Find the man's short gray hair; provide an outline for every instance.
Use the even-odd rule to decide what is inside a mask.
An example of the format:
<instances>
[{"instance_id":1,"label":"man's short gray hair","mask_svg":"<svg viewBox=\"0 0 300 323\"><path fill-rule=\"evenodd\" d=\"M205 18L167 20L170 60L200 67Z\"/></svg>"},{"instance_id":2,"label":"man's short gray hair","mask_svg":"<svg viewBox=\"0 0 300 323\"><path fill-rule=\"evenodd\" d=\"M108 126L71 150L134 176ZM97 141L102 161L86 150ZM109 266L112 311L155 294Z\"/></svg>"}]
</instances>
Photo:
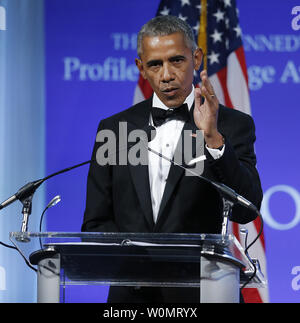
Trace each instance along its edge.
<instances>
[{"instance_id":1,"label":"man's short gray hair","mask_svg":"<svg viewBox=\"0 0 300 323\"><path fill-rule=\"evenodd\" d=\"M153 37L158 36L166 36L180 31L183 35L187 46L194 52L197 48L197 43L196 45L194 34L192 29L186 22L179 18L174 16L157 16L146 23L141 29L138 34L137 43L137 50L139 57L141 57L142 51L142 41L145 36Z\"/></svg>"}]
</instances>

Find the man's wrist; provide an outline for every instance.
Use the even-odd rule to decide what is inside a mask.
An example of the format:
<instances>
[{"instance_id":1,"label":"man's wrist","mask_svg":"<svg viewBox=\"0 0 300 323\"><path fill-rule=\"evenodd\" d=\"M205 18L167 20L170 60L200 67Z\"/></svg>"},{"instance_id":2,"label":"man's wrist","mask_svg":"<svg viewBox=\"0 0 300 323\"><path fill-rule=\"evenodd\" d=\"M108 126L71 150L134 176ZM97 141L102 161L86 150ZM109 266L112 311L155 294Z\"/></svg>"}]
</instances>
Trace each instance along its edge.
<instances>
[{"instance_id":1,"label":"man's wrist","mask_svg":"<svg viewBox=\"0 0 300 323\"><path fill-rule=\"evenodd\" d=\"M216 134L212 135L204 135L205 141L208 148L216 149L220 149L221 150L224 145L225 141L223 136L218 132Z\"/></svg>"}]
</instances>

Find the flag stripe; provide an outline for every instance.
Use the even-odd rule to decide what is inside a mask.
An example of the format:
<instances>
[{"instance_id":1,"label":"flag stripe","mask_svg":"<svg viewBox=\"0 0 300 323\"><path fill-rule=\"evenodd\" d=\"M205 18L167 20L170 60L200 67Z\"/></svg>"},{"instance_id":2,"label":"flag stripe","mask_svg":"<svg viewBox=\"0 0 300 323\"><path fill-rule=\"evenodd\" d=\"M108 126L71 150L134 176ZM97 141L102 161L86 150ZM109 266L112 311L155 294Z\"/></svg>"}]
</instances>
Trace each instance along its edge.
<instances>
[{"instance_id":1,"label":"flag stripe","mask_svg":"<svg viewBox=\"0 0 300 323\"><path fill-rule=\"evenodd\" d=\"M263 301L263 300L258 289L254 288L248 288L242 291L242 293L244 298L247 298L247 302L252 303L262 303Z\"/></svg>"},{"instance_id":2,"label":"flag stripe","mask_svg":"<svg viewBox=\"0 0 300 323\"><path fill-rule=\"evenodd\" d=\"M145 79L140 75L138 82L138 85L140 89L143 94L144 98L146 99L150 98L153 92L152 88L147 80Z\"/></svg>"},{"instance_id":3,"label":"flag stripe","mask_svg":"<svg viewBox=\"0 0 300 323\"><path fill-rule=\"evenodd\" d=\"M220 81L217 75L218 74L213 74L213 75L209 77L209 79L213 87L215 93L218 99L221 104L226 105L225 103L225 99L222 86Z\"/></svg>"},{"instance_id":4,"label":"flag stripe","mask_svg":"<svg viewBox=\"0 0 300 323\"><path fill-rule=\"evenodd\" d=\"M254 223L257 233L258 233L260 229L261 225L261 221L258 217L255 221L252 222ZM260 240L263 247L265 250L265 241L263 231L260 237Z\"/></svg>"},{"instance_id":5,"label":"flag stripe","mask_svg":"<svg viewBox=\"0 0 300 323\"><path fill-rule=\"evenodd\" d=\"M145 100L145 97L140 86L136 86L134 94L134 103L137 103Z\"/></svg>"},{"instance_id":6,"label":"flag stripe","mask_svg":"<svg viewBox=\"0 0 300 323\"><path fill-rule=\"evenodd\" d=\"M230 98L227 86L227 67L222 68L217 74L218 77L223 91L223 95L225 100L225 105L228 107L232 108L233 106L232 102Z\"/></svg>"},{"instance_id":7,"label":"flag stripe","mask_svg":"<svg viewBox=\"0 0 300 323\"><path fill-rule=\"evenodd\" d=\"M241 67L242 69L243 74L247 84L248 86L248 76L246 63L244 49L242 46L235 51Z\"/></svg>"},{"instance_id":8,"label":"flag stripe","mask_svg":"<svg viewBox=\"0 0 300 323\"><path fill-rule=\"evenodd\" d=\"M234 52L229 55L227 60L228 64L227 69L227 86L230 98L232 103L232 107L236 108L246 113L250 114L250 107L248 87L245 79L243 74L241 66L237 58L236 52Z\"/></svg>"}]
</instances>

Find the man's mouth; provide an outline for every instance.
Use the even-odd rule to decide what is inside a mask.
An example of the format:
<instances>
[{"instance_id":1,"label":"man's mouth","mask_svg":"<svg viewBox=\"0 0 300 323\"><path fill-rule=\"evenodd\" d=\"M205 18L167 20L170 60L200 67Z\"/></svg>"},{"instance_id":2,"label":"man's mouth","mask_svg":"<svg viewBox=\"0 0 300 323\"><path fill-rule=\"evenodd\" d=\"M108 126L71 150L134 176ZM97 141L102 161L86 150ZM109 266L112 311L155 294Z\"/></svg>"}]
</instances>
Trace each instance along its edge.
<instances>
[{"instance_id":1,"label":"man's mouth","mask_svg":"<svg viewBox=\"0 0 300 323\"><path fill-rule=\"evenodd\" d=\"M178 88L168 88L161 91L163 92L163 93L168 96L174 96L178 90Z\"/></svg>"}]
</instances>

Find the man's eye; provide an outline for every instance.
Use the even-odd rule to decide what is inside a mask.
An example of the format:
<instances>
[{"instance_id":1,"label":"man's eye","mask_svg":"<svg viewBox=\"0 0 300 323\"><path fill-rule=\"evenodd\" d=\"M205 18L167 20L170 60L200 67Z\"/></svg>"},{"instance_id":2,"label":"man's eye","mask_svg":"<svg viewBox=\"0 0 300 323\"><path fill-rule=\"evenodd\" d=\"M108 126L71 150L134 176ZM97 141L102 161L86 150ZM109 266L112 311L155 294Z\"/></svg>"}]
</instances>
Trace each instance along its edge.
<instances>
[{"instance_id":1,"label":"man's eye","mask_svg":"<svg viewBox=\"0 0 300 323\"><path fill-rule=\"evenodd\" d=\"M153 61L153 62L148 63L148 67L151 68L153 68L157 67L161 65L161 63L157 61Z\"/></svg>"},{"instance_id":2,"label":"man's eye","mask_svg":"<svg viewBox=\"0 0 300 323\"><path fill-rule=\"evenodd\" d=\"M176 58L176 60L175 58L173 62L178 63L182 62L184 60L181 58Z\"/></svg>"}]
</instances>

